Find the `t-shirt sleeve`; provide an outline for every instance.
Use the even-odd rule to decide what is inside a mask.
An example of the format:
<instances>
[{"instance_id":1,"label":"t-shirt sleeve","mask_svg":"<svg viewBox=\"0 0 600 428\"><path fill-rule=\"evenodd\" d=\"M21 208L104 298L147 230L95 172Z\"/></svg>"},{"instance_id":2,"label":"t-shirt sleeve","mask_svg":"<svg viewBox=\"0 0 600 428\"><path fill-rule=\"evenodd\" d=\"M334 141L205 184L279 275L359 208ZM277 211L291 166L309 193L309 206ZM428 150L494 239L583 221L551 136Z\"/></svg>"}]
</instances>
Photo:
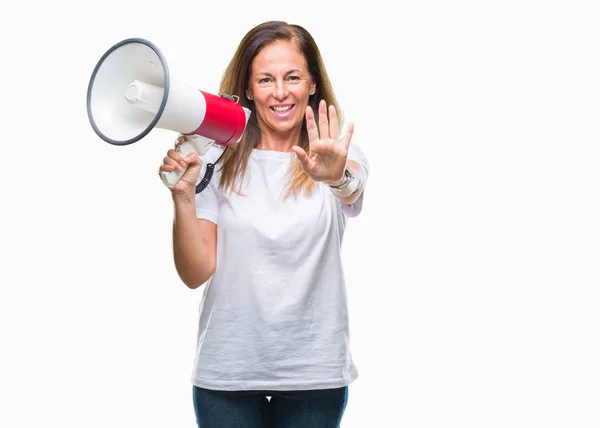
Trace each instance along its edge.
<instances>
[{"instance_id":1,"label":"t-shirt sleeve","mask_svg":"<svg viewBox=\"0 0 600 428\"><path fill-rule=\"evenodd\" d=\"M351 143L348 150L348 159L356 162L363 168L364 179L363 190L358 199L353 203L351 205L341 204L341 208L344 213L350 217L355 217L359 215L362 210L364 195L369 174L369 163L364 153L358 145Z\"/></svg>"},{"instance_id":2,"label":"t-shirt sleeve","mask_svg":"<svg viewBox=\"0 0 600 428\"><path fill-rule=\"evenodd\" d=\"M219 193L217 175L216 171L221 167L221 162L215 166L215 171L211 180L206 188L195 196L195 205L197 218L207 220L217 224L219 207ZM202 157L203 164L198 183L202 180L206 172L206 165L211 162L215 162L220 152L215 156L214 149L211 149L206 155Z\"/></svg>"}]
</instances>

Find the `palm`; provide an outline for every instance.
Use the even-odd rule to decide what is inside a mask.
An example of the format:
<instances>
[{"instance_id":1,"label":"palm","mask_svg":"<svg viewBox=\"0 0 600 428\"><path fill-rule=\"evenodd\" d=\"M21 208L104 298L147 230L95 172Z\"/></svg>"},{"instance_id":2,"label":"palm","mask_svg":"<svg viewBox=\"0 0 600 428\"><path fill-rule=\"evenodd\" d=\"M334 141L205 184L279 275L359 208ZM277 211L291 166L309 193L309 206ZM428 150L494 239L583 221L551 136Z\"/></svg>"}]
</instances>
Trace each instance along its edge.
<instances>
[{"instance_id":1,"label":"palm","mask_svg":"<svg viewBox=\"0 0 600 428\"><path fill-rule=\"evenodd\" d=\"M307 129L309 140L309 151L308 155L301 147L293 146L293 151L297 154L304 170L314 181L335 182L341 179L344 173L347 159L348 149L353 131L353 124L350 124L348 131L341 142L338 138L338 123L336 111L333 106L329 106L329 119L327 113L327 108L325 102L321 101L319 105L319 125L317 126L312 109L307 106L306 117Z\"/></svg>"}]
</instances>

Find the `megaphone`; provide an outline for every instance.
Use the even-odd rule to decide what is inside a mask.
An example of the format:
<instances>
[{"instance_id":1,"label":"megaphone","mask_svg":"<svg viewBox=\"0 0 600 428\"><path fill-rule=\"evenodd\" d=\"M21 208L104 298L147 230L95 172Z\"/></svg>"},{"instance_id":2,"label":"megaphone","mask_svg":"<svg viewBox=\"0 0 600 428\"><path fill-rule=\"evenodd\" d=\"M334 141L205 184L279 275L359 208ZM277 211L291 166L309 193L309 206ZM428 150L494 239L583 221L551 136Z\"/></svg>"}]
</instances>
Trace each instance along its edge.
<instances>
[{"instance_id":1,"label":"megaphone","mask_svg":"<svg viewBox=\"0 0 600 428\"><path fill-rule=\"evenodd\" d=\"M152 42L139 38L130 38L115 44L101 57L92 74L87 91L87 111L90 122L97 135L110 144L122 146L139 141L154 128L168 129L184 135L186 141L177 148L184 156L192 151L203 156L214 143L227 147L239 142L245 130L251 111L239 104L237 96L224 94L214 95L181 83L171 78L165 57ZM161 172L163 183L171 189L184 172Z\"/></svg>"}]
</instances>

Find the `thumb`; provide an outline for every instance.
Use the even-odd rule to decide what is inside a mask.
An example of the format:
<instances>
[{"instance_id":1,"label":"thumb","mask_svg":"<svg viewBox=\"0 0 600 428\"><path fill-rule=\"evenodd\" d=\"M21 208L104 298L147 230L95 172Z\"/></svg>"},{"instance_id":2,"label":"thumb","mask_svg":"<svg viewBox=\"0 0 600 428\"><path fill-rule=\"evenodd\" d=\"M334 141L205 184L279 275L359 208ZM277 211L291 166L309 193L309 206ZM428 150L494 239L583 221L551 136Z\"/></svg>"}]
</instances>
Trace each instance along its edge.
<instances>
[{"instance_id":1,"label":"thumb","mask_svg":"<svg viewBox=\"0 0 600 428\"><path fill-rule=\"evenodd\" d=\"M192 165L196 165L196 164L200 166L202 165L202 161L198 155L194 152L189 152L184 158L185 162L191 167Z\"/></svg>"},{"instance_id":2,"label":"thumb","mask_svg":"<svg viewBox=\"0 0 600 428\"><path fill-rule=\"evenodd\" d=\"M191 152L183 158L188 166L183 176L193 177L197 179L201 170L203 163L199 156L195 152Z\"/></svg>"},{"instance_id":3,"label":"thumb","mask_svg":"<svg viewBox=\"0 0 600 428\"><path fill-rule=\"evenodd\" d=\"M303 166L307 166L308 156L305 151L301 147L297 146L293 146L292 149L297 156Z\"/></svg>"}]
</instances>

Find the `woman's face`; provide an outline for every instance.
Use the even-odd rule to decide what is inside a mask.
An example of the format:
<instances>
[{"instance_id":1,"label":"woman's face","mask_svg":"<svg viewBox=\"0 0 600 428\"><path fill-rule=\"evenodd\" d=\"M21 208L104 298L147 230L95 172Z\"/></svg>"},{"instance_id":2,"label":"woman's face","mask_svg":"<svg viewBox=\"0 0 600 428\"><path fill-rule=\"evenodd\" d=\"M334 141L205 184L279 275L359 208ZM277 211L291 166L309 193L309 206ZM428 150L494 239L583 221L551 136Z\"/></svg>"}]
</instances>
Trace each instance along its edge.
<instances>
[{"instance_id":1,"label":"woman's face","mask_svg":"<svg viewBox=\"0 0 600 428\"><path fill-rule=\"evenodd\" d=\"M294 43L290 41L276 41L263 48L252 62L248 94L254 101L255 107L255 112L261 131L279 133L296 130L302 125L310 94L315 92L315 84L309 72L305 58L299 51Z\"/></svg>"}]
</instances>

